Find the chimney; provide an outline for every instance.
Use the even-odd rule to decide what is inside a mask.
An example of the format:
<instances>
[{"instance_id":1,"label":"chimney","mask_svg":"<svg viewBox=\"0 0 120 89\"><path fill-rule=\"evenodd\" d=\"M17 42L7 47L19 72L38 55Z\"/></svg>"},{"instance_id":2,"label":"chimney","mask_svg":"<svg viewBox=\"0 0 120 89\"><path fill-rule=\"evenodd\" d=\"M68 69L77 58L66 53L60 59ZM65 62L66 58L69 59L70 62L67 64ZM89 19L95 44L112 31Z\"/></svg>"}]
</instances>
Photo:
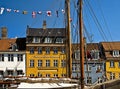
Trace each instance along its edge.
<instances>
[{"instance_id":1,"label":"chimney","mask_svg":"<svg viewBox=\"0 0 120 89\"><path fill-rule=\"evenodd\" d=\"M7 39L7 28L6 27L2 27L1 30L1 39Z\"/></svg>"},{"instance_id":2,"label":"chimney","mask_svg":"<svg viewBox=\"0 0 120 89\"><path fill-rule=\"evenodd\" d=\"M43 28L45 31L46 27L46 20L44 20L43 23Z\"/></svg>"}]
</instances>

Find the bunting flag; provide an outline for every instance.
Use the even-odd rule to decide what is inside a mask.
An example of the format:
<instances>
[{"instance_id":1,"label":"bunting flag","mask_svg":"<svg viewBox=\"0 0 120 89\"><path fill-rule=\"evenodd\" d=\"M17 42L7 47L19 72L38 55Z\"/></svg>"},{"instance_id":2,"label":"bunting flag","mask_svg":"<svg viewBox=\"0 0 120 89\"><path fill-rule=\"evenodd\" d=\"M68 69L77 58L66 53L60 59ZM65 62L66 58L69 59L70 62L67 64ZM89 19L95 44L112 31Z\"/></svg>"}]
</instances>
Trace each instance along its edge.
<instances>
[{"instance_id":1,"label":"bunting flag","mask_svg":"<svg viewBox=\"0 0 120 89\"><path fill-rule=\"evenodd\" d=\"M34 10L32 13L32 17L35 18L36 16L36 12Z\"/></svg>"},{"instance_id":2,"label":"bunting flag","mask_svg":"<svg viewBox=\"0 0 120 89\"><path fill-rule=\"evenodd\" d=\"M20 12L22 14L28 14L28 11L27 10L23 10L21 11L18 9L14 9L8 8L0 7L0 14L3 14L4 10L10 13L11 11L12 13L12 11L17 13ZM47 15L48 16L52 16L53 12L52 14L52 11L48 10L49 11L32 11L31 13L33 18L35 18L37 14L42 15L43 13L43 16L45 12ZM55 10L54 15L55 13L56 17L60 17L59 16L59 10L56 10ZM62 13L65 13L65 10L64 9L60 10L61 12L62 10ZM30 12L30 11L29 10L29 12Z\"/></svg>"},{"instance_id":3,"label":"bunting flag","mask_svg":"<svg viewBox=\"0 0 120 89\"><path fill-rule=\"evenodd\" d=\"M7 8L6 10L7 12L11 12L11 9Z\"/></svg>"},{"instance_id":4,"label":"bunting flag","mask_svg":"<svg viewBox=\"0 0 120 89\"><path fill-rule=\"evenodd\" d=\"M63 8L62 11L63 15L65 12L65 10Z\"/></svg>"},{"instance_id":5,"label":"bunting flag","mask_svg":"<svg viewBox=\"0 0 120 89\"><path fill-rule=\"evenodd\" d=\"M56 12L57 18L58 16L58 9Z\"/></svg>"},{"instance_id":6,"label":"bunting flag","mask_svg":"<svg viewBox=\"0 0 120 89\"><path fill-rule=\"evenodd\" d=\"M13 11L18 13L19 11L20 10L15 10Z\"/></svg>"},{"instance_id":7,"label":"bunting flag","mask_svg":"<svg viewBox=\"0 0 120 89\"><path fill-rule=\"evenodd\" d=\"M37 13L41 15L42 13L42 11L38 11Z\"/></svg>"},{"instance_id":8,"label":"bunting flag","mask_svg":"<svg viewBox=\"0 0 120 89\"><path fill-rule=\"evenodd\" d=\"M27 11L24 11L21 13L26 14L27 14Z\"/></svg>"},{"instance_id":9,"label":"bunting flag","mask_svg":"<svg viewBox=\"0 0 120 89\"><path fill-rule=\"evenodd\" d=\"M4 9L5 8L1 7L0 12L0 14L3 14Z\"/></svg>"},{"instance_id":10,"label":"bunting flag","mask_svg":"<svg viewBox=\"0 0 120 89\"><path fill-rule=\"evenodd\" d=\"M51 11L47 11L47 16L51 16Z\"/></svg>"}]
</instances>

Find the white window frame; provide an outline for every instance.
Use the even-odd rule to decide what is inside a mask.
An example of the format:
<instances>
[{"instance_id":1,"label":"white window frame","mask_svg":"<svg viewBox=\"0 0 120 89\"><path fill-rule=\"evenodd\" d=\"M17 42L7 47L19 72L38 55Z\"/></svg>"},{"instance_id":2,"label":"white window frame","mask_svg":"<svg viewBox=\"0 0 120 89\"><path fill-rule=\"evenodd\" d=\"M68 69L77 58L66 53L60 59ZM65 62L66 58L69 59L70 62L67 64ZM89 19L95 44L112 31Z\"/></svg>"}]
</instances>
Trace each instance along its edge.
<instances>
[{"instance_id":1,"label":"white window frame","mask_svg":"<svg viewBox=\"0 0 120 89\"><path fill-rule=\"evenodd\" d=\"M30 67L34 67L34 60L31 59L30 62Z\"/></svg>"},{"instance_id":2,"label":"white window frame","mask_svg":"<svg viewBox=\"0 0 120 89\"><path fill-rule=\"evenodd\" d=\"M14 55L12 54L8 54L8 60L9 62L13 62L14 60Z\"/></svg>"},{"instance_id":3,"label":"white window frame","mask_svg":"<svg viewBox=\"0 0 120 89\"><path fill-rule=\"evenodd\" d=\"M80 50L76 50L75 53L75 58L76 60L80 60Z\"/></svg>"},{"instance_id":4,"label":"white window frame","mask_svg":"<svg viewBox=\"0 0 120 89\"><path fill-rule=\"evenodd\" d=\"M110 76L110 80L116 79L115 78L115 73L112 73L111 71Z\"/></svg>"},{"instance_id":5,"label":"white window frame","mask_svg":"<svg viewBox=\"0 0 120 89\"><path fill-rule=\"evenodd\" d=\"M110 61L110 67L114 67L115 65L114 61Z\"/></svg>"},{"instance_id":6,"label":"white window frame","mask_svg":"<svg viewBox=\"0 0 120 89\"><path fill-rule=\"evenodd\" d=\"M63 38L56 38L56 43L63 43Z\"/></svg>"},{"instance_id":7,"label":"white window frame","mask_svg":"<svg viewBox=\"0 0 120 89\"><path fill-rule=\"evenodd\" d=\"M17 58L18 60L16 61L21 62L23 61L23 54L17 54Z\"/></svg>"},{"instance_id":8,"label":"white window frame","mask_svg":"<svg viewBox=\"0 0 120 89\"><path fill-rule=\"evenodd\" d=\"M119 57L119 50L113 50L113 57Z\"/></svg>"},{"instance_id":9,"label":"white window frame","mask_svg":"<svg viewBox=\"0 0 120 89\"><path fill-rule=\"evenodd\" d=\"M46 37L44 43L52 43L52 38L48 37Z\"/></svg>"},{"instance_id":10,"label":"white window frame","mask_svg":"<svg viewBox=\"0 0 120 89\"><path fill-rule=\"evenodd\" d=\"M54 60L54 67L58 67L58 60Z\"/></svg>"},{"instance_id":11,"label":"white window frame","mask_svg":"<svg viewBox=\"0 0 120 89\"><path fill-rule=\"evenodd\" d=\"M38 67L42 67L42 60L38 60Z\"/></svg>"},{"instance_id":12,"label":"white window frame","mask_svg":"<svg viewBox=\"0 0 120 89\"><path fill-rule=\"evenodd\" d=\"M40 38L38 37L33 37L33 43L40 43Z\"/></svg>"},{"instance_id":13,"label":"white window frame","mask_svg":"<svg viewBox=\"0 0 120 89\"><path fill-rule=\"evenodd\" d=\"M50 67L50 60L46 60L46 67Z\"/></svg>"}]
</instances>

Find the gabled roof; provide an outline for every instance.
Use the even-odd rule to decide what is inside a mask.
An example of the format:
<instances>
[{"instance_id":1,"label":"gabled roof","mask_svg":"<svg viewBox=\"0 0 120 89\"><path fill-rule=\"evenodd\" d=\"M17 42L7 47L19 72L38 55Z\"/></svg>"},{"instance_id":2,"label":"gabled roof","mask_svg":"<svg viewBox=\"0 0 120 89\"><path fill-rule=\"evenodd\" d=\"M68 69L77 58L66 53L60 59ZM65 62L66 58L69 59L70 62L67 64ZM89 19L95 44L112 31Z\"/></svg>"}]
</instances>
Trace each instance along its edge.
<instances>
[{"instance_id":1,"label":"gabled roof","mask_svg":"<svg viewBox=\"0 0 120 89\"><path fill-rule=\"evenodd\" d=\"M11 45L12 43L13 45L16 41L16 39L1 39L0 42L0 51L8 51L10 49Z\"/></svg>"},{"instance_id":2,"label":"gabled roof","mask_svg":"<svg viewBox=\"0 0 120 89\"><path fill-rule=\"evenodd\" d=\"M20 50L25 50L26 48L26 44L25 46L26 40L25 38L15 38L13 39L0 39L0 51L10 51L11 48L13 44L17 44L17 49Z\"/></svg>"},{"instance_id":3,"label":"gabled roof","mask_svg":"<svg viewBox=\"0 0 120 89\"><path fill-rule=\"evenodd\" d=\"M103 47L105 51L116 50L120 50L120 42L101 42L101 44Z\"/></svg>"},{"instance_id":4,"label":"gabled roof","mask_svg":"<svg viewBox=\"0 0 120 89\"><path fill-rule=\"evenodd\" d=\"M66 34L66 29L64 28L45 28L47 29L39 28L27 28L27 33L26 31L28 37L29 36L65 36Z\"/></svg>"}]
</instances>

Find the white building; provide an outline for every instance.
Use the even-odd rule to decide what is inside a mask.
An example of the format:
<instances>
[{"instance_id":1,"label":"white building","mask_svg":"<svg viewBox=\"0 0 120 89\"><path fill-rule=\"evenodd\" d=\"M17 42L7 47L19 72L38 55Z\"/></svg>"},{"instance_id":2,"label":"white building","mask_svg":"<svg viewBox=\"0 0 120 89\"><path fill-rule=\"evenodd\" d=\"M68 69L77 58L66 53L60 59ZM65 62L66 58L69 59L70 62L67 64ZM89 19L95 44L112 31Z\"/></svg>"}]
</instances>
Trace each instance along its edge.
<instances>
[{"instance_id":1,"label":"white building","mask_svg":"<svg viewBox=\"0 0 120 89\"><path fill-rule=\"evenodd\" d=\"M18 38L14 39L1 39L0 42L0 75L1 77L12 76L17 76L21 75L25 76L25 50L26 46L25 45L26 39L24 38Z\"/></svg>"}]
</instances>

